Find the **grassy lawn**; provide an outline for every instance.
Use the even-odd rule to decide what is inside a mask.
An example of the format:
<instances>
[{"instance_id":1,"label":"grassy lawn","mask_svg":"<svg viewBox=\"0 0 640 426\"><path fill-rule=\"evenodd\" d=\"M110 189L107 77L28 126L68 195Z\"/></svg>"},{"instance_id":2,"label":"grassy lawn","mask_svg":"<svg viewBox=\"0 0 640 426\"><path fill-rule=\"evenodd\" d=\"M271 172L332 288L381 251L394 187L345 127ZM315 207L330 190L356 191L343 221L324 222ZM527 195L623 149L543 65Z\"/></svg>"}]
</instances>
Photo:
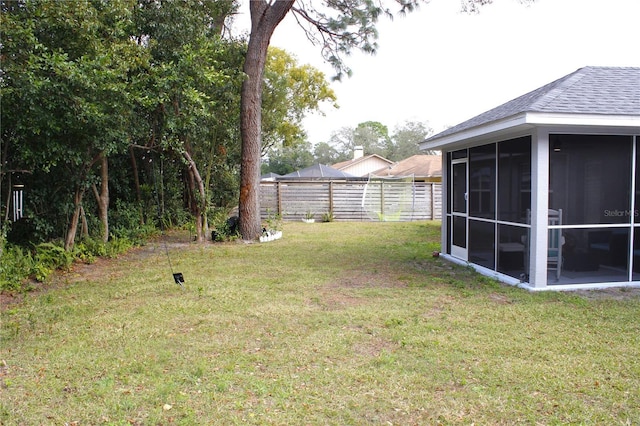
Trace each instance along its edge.
<instances>
[{"instance_id":1,"label":"grassy lawn","mask_svg":"<svg viewBox=\"0 0 640 426\"><path fill-rule=\"evenodd\" d=\"M61 278L64 285L32 295L19 304L2 307L0 337L0 425L82 425L257 424L280 425L353 424L638 424L640 417L640 297L592 297L569 293L536 293L505 286L430 255L439 248L439 223L334 223L285 223L283 239L267 243L190 244L187 235L171 236L183 243L169 245L172 268L185 274L185 290L174 284L163 244L153 243L111 262L84 267Z\"/></svg>"}]
</instances>

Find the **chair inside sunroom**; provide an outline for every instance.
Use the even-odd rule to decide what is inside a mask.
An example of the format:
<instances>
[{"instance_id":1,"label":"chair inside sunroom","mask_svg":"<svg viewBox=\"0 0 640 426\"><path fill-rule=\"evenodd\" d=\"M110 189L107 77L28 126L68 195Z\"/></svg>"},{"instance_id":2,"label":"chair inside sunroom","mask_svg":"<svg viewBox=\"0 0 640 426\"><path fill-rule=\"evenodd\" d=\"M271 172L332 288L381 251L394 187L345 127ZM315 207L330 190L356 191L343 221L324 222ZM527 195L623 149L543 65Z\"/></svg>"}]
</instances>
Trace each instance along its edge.
<instances>
[{"instance_id":1,"label":"chair inside sunroom","mask_svg":"<svg viewBox=\"0 0 640 426\"><path fill-rule=\"evenodd\" d=\"M565 239L562 233L562 229L556 228L548 229L548 258L547 263L549 271L555 271L555 277L557 282L560 278L563 262L562 248L565 243ZM548 226L558 226L562 225L562 209L554 210L549 208L548 219Z\"/></svg>"},{"instance_id":2,"label":"chair inside sunroom","mask_svg":"<svg viewBox=\"0 0 640 426\"><path fill-rule=\"evenodd\" d=\"M562 233L562 229L556 228L548 229L547 258L547 267L549 272L554 272L555 280L559 281L562 270L563 260L562 248L565 243L565 239ZM562 225L562 209L555 210L550 208L548 211L548 226L558 226ZM525 269L528 273L529 261L529 242L527 237L523 237L526 251L525 254ZM531 214L530 210L527 210L527 223L531 225Z\"/></svg>"}]
</instances>

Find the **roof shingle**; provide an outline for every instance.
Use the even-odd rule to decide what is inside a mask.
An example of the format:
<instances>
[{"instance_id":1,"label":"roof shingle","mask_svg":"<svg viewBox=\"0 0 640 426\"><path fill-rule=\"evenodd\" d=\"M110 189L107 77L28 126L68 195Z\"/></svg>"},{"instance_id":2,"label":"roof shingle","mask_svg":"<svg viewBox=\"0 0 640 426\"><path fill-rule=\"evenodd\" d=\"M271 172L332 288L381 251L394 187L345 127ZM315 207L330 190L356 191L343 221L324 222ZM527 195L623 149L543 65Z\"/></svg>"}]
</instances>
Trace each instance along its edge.
<instances>
[{"instance_id":1,"label":"roof shingle","mask_svg":"<svg viewBox=\"0 0 640 426\"><path fill-rule=\"evenodd\" d=\"M442 177L442 156L436 155L417 154L396 163L388 167L376 171L372 173L373 175L384 176L395 176L397 177L413 175L416 177Z\"/></svg>"},{"instance_id":2,"label":"roof shingle","mask_svg":"<svg viewBox=\"0 0 640 426\"><path fill-rule=\"evenodd\" d=\"M428 139L430 140L439 138L520 114L530 112L536 112L554 114L583 114L636 116L640 115L640 68L630 67L584 67L568 75L459 124L448 129Z\"/></svg>"}]
</instances>

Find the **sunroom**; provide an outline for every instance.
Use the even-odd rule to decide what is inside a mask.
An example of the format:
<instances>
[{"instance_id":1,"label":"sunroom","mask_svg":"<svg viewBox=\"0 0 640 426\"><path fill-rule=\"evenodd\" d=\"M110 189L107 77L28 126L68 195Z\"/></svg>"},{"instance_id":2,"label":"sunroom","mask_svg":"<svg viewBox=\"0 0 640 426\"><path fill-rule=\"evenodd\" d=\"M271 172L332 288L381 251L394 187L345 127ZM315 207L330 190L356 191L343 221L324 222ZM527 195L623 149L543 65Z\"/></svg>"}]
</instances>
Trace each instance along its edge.
<instances>
[{"instance_id":1,"label":"sunroom","mask_svg":"<svg viewBox=\"0 0 640 426\"><path fill-rule=\"evenodd\" d=\"M640 68L586 67L431 137L420 145L423 150L442 150L443 183L442 258L472 266L480 272L505 282L537 290L562 290L640 285Z\"/></svg>"}]
</instances>

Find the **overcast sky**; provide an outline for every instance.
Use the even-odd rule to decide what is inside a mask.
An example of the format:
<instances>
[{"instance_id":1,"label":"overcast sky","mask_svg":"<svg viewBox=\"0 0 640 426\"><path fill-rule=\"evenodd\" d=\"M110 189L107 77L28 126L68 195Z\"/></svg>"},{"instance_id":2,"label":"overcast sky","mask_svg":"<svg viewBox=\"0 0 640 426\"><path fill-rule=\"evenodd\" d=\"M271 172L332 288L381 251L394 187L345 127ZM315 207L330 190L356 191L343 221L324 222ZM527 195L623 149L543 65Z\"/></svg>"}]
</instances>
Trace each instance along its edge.
<instances>
[{"instance_id":1,"label":"overcast sky","mask_svg":"<svg viewBox=\"0 0 640 426\"><path fill-rule=\"evenodd\" d=\"M522 6L515 0L496 0L477 15L461 14L459 0L432 0L414 13L379 22L379 52L374 56L357 52L347 59L354 76L331 84L338 97L339 110L324 106L325 117L313 115L305 120L305 128L312 143L327 141L332 133L343 127L355 127L363 121L378 121L388 126L390 131L407 120L426 122L438 132L559 78L584 66L640 66L640 0L537 0L531 7ZM319 49L308 42L292 16L288 15L275 32L270 44L284 49L296 56L299 62L310 64L331 76L334 71L322 61ZM248 15L248 5L244 4L240 12Z\"/></svg>"}]
</instances>

